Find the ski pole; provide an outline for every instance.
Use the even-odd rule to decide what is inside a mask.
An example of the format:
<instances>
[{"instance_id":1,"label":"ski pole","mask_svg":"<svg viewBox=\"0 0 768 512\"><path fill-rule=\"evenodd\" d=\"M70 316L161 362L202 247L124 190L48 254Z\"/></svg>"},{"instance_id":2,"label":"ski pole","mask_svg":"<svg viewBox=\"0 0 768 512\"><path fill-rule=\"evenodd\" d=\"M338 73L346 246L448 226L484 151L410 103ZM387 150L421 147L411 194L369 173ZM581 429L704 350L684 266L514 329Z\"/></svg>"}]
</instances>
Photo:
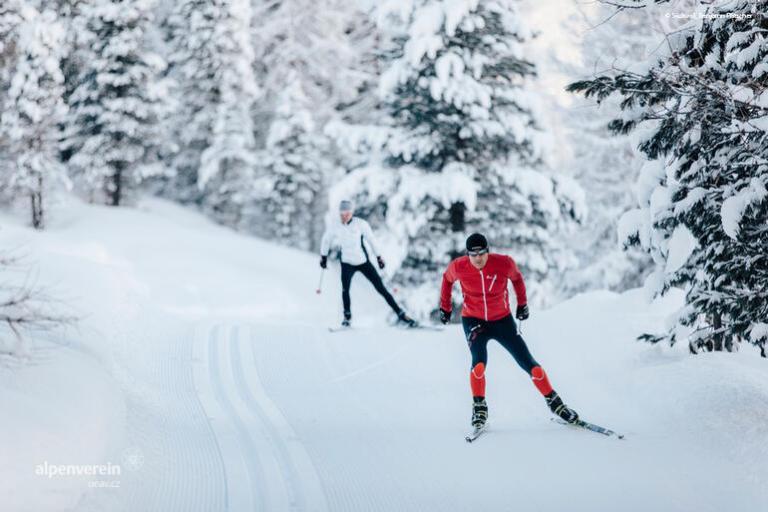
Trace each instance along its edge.
<instances>
[{"instance_id":1,"label":"ski pole","mask_svg":"<svg viewBox=\"0 0 768 512\"><path fill-rule=\"evenodd\" d=\"M316 294L321 294L322 285L325 268L321 269L320 277L317 289L316 290Z\"/></svg>"}]
</instances>

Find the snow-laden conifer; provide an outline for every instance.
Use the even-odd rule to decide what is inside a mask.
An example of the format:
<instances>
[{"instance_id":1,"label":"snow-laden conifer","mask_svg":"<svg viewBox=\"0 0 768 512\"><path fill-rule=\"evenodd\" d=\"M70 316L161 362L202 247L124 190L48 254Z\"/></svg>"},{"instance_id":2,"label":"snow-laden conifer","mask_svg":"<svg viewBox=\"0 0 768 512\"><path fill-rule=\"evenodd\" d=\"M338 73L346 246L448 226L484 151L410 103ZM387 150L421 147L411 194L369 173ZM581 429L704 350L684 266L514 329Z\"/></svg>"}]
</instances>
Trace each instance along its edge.
<instances>
[{"instance_id":1,"label":"snow-laden conifer","mask_svg":"<svg viewBox=\"0 0 768 512\"><path fill-rule=\"evenodd\" d=\"M304 249L314 248L322 233L322 223L326 205L323 194L331 160L328 138L318 131L313 114L313 104L303 91L299 79L290 76L284 90L279 96L266 142L266 148L259 153L257 167L259 174L256 182L257 192L251 228L255 233L267 238Z\"/></svg>"},{"instance_id":2,"label":"snow-laden conifer","mask_svg":"<svg viewBox=\"0 0 768 512\"><path fill-rule=\"evenodd\" d=\"M399 253L391 255L397 269L396 280L412 290L412 309L425 312L433 308L439 273L452 257L462 252L465 236L474 229L487 234L495 250L513 253L531 284L532 296L544 299L555 275L564 269L570 257L560 234L572 219L581 217L583 209L582 191L573 181L550 171L546 165L546 138L537 118L536 98L530 87L536 66L526 58L524 41L531 36L513 1L467 2L426 1L385 3L378 12L383 32L392 38L393 44L383 45L387 67L380 80L381 118L367 126L353 126L341 131L351 145L370 157L367 164L355 169L335 189L331 197L354 196L362 213L387 230L383 235L394 241Z\"/></svg>"},{"instance_id":3,"label":"snow-laden conifer","mask_svg":"<svg viewBox=\"0 0 768 512\"><path fill-rule=\"evenodd\" d=\"M158 76L166 65L161 57L147 48L146 35L152 20L153 0L95 0L81 5L74 25L79 38L78 73L73 91L68 99L69 111L63 148L72 175L77 185L93 200L116 206L122 204L142 182L163 172L156 158L161 142L160 120L165 110L166 90Z\"/></svg>"},{"instance_id":4,"label":"snow-laden conifer","mask_svg":"<svg viewBox=\"0 0 768 512\"><path fill-rule=\"evenodd\" d=\"M63 96L64 91L61 65L64 30L53 11L47 10L42 13L23 0L11 0L0 7L0 122L0 188L5 200L23 200L29 202L31 209L31 223L36 229L44 226L48 192L68 184L64 170L58 159L59 124L66 111Z\"/></svg>"},{"instance_id":5,"label":"snow-laden conifer","mask_svg":"<svg viewBox=\"0 0 768 512\"><path fill-rule=\"evenodd\" d=\"M211 129L209 141L201 154L197 183L203 193L202 203L205 210L220 222L235 227L243 227L244 209L252 204L255 190L254 183L256 160L256 150L251 109L260 92L252 67L254 54L249 35L252 12L249 0L217 0L218 11L211 38L208 42L211 59L208 70L215 79L215 102L207 107L211 109L210 119Z\"/></svg>"},{"instance_id":6,"label":"snow-laden conifer","mask_svg":"<svg viewBox=\"0 0 768 512\"><path fill-rule=\"evenodd\" d=\"M756 344L765 356L766 335L765 320L768 316L768 145L768 42L767 1L736 0L710 5L702 5L689 26L669 36L667 54L640 71L619 71L572 84L570 88L602 101L614 94L621 98L621 116L610 124L614 132L625 133L641 127L646 130L639 148L650 159L641 171L635 190L639 207L625 214L620 225L621 233L650 252L656 268L647 285L654 291L663 293L672 286L686 290L686 305L667 334L646 336L651 342L687 340L691 350L734 350L742 340Z\"/></svg>"}]
</instances>

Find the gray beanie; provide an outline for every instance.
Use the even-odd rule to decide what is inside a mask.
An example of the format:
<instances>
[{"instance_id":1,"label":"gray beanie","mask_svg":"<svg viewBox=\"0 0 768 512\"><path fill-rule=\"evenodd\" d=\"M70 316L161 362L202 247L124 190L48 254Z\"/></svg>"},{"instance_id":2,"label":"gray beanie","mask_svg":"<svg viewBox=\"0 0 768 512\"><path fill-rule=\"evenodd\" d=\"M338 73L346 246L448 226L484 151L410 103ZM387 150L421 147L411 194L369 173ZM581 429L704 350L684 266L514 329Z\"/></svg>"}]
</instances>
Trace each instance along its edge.
<instances>
[{"instance_id":1,"label":"gray beanie","mask_svg":"<svg viewBox=\"0 0 768 512\"><path fill-rule=\"evenodd\" d=\"M344 212L353 211L353 206L352 201L348 200L341 200L339 206L339 210L340 212Z\"/></svg>"}]
</instances>

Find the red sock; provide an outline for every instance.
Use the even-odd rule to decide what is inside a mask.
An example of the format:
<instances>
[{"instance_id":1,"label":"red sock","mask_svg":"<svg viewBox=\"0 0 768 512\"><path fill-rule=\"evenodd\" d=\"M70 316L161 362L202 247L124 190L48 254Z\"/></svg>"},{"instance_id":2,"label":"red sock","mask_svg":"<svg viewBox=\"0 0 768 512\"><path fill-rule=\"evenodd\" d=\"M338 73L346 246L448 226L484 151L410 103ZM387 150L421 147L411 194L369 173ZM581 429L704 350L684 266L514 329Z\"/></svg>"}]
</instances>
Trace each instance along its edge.
<instances>
[{"instance_id":1,"label":"red sock","mask_svg":"<svg viewBox=\"0 0 768 512\"><path fill-rule=\"evenodd\" d=\"M477 363L472 369L470 373L470 382L472 393L474 397L485 397L485 367L484 363Z\"/></svg>"},{"instance_id":2,"label":"red sock","mask_svg":"<svg viewBox=\"0 0 768 512\"><path fill-rule=\"evenodd\" d=\"M537 366L532 369L531 373L531 377L535 386L537 387L541 394L545 396L550 394L553 390L546 373L540 366Z\"/></svg>"}]
</instances>

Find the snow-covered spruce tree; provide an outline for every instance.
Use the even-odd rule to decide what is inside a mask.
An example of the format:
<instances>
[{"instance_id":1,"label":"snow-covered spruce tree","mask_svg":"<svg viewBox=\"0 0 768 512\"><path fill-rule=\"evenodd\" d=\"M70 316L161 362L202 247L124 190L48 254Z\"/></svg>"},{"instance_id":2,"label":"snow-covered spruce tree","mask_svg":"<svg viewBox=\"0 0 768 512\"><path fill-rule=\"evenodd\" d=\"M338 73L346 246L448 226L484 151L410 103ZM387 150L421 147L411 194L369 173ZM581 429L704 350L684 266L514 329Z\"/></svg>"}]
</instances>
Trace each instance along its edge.
<instances>
[{"instance_id":1,"label":"snow-covered spruce tree","mask_svg":"<svg viewBox=\"0 0 768 512\"><path fill-rule=\"evenodd\" d=\"M686 291L686 305L667 334L643 336L648 342L688 340L690 350L734 350L742 340L757 345L765 357L768 338L768 141L768 22L766 1L736 0L713 6L702 6L701 18L669 38L669 55L650 65L645 72L615 72L572 84L569 88L601 101L613 94L619 94L624 115L610 123L613 130L623 134L643 125L649 130L639 148L652 160L642 170L637 187L639 208L624 215L620 228L624 235L650 252L657 266L650 284L659 294L675 286Z\"/></svg>"},{"instance_id":2,"label":"snow-covered spruce tree","mask_svg":"<svg viewBox=\"0 0 768 512\"><path fill-rule=\"evenodd\" d=\"M212 129L210 141L201 155L198 184L203 193L202 204L204 210L220 222L235 228L244 228L244 209L252 205L256 188L254 184L255 151L254 128L251 113L254 102L260 93L252 67L253 50L249 37L249 26L252 14L249 0L217 0L218 14L209 44L211 57L210 70L216 78L217 98L212 108Z\"/></svg>"},{"instance_id":3,"label":"snow-covered spruce tree","mask_svg":"<svg viewBox=\"0 0 768 512\"><path fill-rule=\"evenodd\" d=\"M366 14L357 7L356 3L343 0L264 0L255 3L251 34L255 55L254 63L255 71L262 79L264 93L258 104L259 109L273 112L278 100L287 85L298 79L304 96L314 105L313 114L320 129L330 118L334 117L338 106L349 101L354 97L361 82L369 78L364 63L360 62L360 56L370 45L370 39L365 38L369 25Z\"/></svg>"},{"instance_id":4,"label":"snow-covered spruce tree","mask_svg":"<svg viewBox=\"0 0 768 512\"><path fill-rule=\"evenodd\" d=\"M312 113L313 105L303 93L299 80L290 76L283 93L278 99L265 148L258 156L258 166L261 175L257 181L257 199L254 204L258 217L266 217L270 222L253 222L251 229L257 235L307 250L314 247L322 232L322 218L327 206L322 199L321 190L324 186L330 163L328 138L317 131Z\"/></svg>"},{"instance_id":5,"label":"snow-covered spruce tree","mask_svg":"<svg viewBox=\"0 0 768 512\"><path fill-rule=\"evenodd\" d=\"M263 96L256 102L254 115L257 147L264 150L257 162L256 179L262 186L273 185L269 190L262 190L267 199L256 202L251 210L248 230L275 241L295 245L301 236L311 237L298 243L302 247L317 250L327 201L325 183L333 182L343 174L339 152L332 149L334 140L325 133L325 124L335 119L351 104L359 104L361 84L373 78L366 58L372 45L370 20L355 4L342 0L268 0L255 4L251 31L255 55L254 68L263 85ZM306 212L309 205L311 212L310 225L289 222L288 217L275 222L277 212ZM288 181L287 166L293 167L294 177ZM297 141L310 147L296 146ZM281 169L279 176L274 174L277 168Z\"/></svg>"},{"instance_id":6,"label":"snow-covered spruce tree","mask_svg":"<svg viewBox=\"0 0 768 512\"><path fill-rule=\"evenodd\" d=\"M39 229L44 227L44 199L54 187L68 184L63 167L58 160L59 123L67 109L63 100L63 77L60 66L63 29L52 11L39 12L33 7L20 0L12 0L0 8L0 28L1 46L8 49L7 87L0 88L2 111L0 115L0 170L1 187L6 198L30 201L32 226Z\"/></svg>"},{"instance_id":7,"label":"snow-covered spruce tree","mask_svg":"<svg viewBox=\"0 0 768 512\"><path fill-rule=\"evenodd\" d=\"M636 134L611 134L607 126L619 107L619 98L607 98L600 106L592 99L573 97L573 102L564 111L565 144L569 145L573 160L568 163L589 198L589 216L568 242L576 251L579 262L578 267L568 271L562 282L563 291L569 296L591 289L607 289L621 291L641 286L652 267L652 261L647 253L637 248L623 248L617 237L617 224L621 215L636 205L630 184L635 182L644 161L643 155L637 149ZM582 15L568 21L566 29L583 35L580 44L581 61L565 60L559 65L572 80L610 69L631 69L651 57L663 43L665 34L675 29L680 19L665 16L668 11L676 12L683 8L678 0L674 6L653 6L643 9L626 9L617 13L615 6L603 4L581 4Z\"/></svg>"},{"instance_id":8,"label":"snow-covered spruce tree","mask_svg":"<svg viewBox=\"0 0 768 512\"><path fill-rule=\"evenodd\" d=\"M172 141L175 149L167 160L173 174L162 185L162 194L172 199L187 203L199 203L202 199L202 192L198 184L201 157L212 141L212 133L219 101L219 71L222 65L216 47L217 25L226 15L227 4L209 0L183 0L176 3L162 25L168 44L168 75L173 82L172 94L176 108L169 121Z\"/></svg>"},{"instance_id":9,"label":"snow-covered spruce tree","mask_svg":"<svg viewBox=\"0 0 768 512\"><path fill-rule=\"evenodd\" d=\"M14 44L9 44L12 40L12 35L22 20L19 10L15 5L9 3L0 6L0 113L5 109L6 95L2 92L8 90L10 86L10 79L13 67L16 61L16 50ZM0 202L7 203L12 199L13 195L8 189L7 177L12 173L7 159L3 157L9 150L7 141L0 137Z\"/></svg>"},{"instance_id":10,"label":"snow-covered spruce tree","mask_svg":"<svg viewBox=\"0 0 768 512\"><path fill-rule=\"evenodd\" d=\"M513 1L468 2L418 1L406 10L400 2L394 9L408 20L405 29L396 36L388 66L381 79L383 126L354 127L346 132L362 147L373 149L375 157L366 165L353 171L333 192L334 199L346 194L355 197L362 214L383 220L398 250L395 280L410 290L409 307L419 315L434 310L439 274L451 258L463 251L464 238L474 229L487 234L494 249L514 254L528 280L534 300L542 301L568 253L559 243L558 233L568 219L581 215L581 191L573 182L548 172L542 160L542 133L534 115L533 96L525 85L535 74L535 65L524 58L523 43L528 36Z\"/></svg>"},{"instance_id":11,"label":"snow-covered spruce tree","mask_svg":"<svg viewBox=\"0 0 768 512\"><path fill-rule=\"evenodd\" d=\"M75 22L79 38L79 72L74 89L68 100L70 111L67 119L63 150L75 182L92 200L105 200L107 204L118 206L145 180L162 172L161 166L157 164L157 153L160 143L160 119L165 109L165 91L159 76L165 65L160 57L146 48L145 36L152 19L153 0L96 0L82 4Z\"/></svg>"}]
</instances>

